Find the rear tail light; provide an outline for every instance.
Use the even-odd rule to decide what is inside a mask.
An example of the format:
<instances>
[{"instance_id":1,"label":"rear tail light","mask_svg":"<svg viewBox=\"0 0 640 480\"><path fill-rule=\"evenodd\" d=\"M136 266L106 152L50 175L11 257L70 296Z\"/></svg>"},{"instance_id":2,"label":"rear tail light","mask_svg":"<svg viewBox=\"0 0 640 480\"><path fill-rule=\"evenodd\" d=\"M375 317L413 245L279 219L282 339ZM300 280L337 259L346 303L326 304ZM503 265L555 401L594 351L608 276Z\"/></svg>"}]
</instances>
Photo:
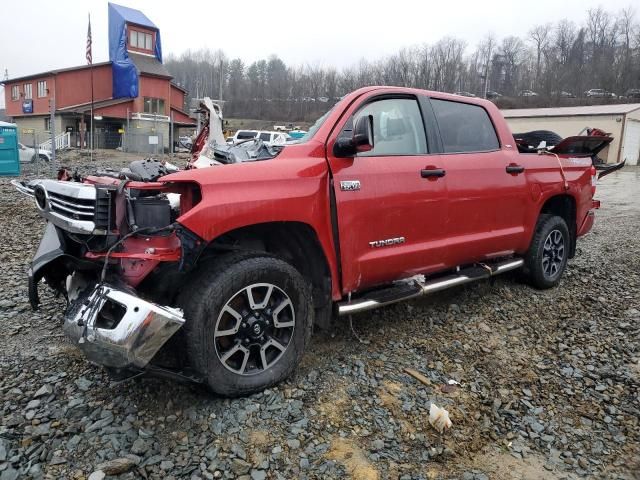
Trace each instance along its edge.
<instances>
[{"instance_id":1,"label":"rear tail light","mask_svg":"<svg viewBox=\"0 0 640 480\"><path fill-rule=\"evenodd\" d=\"M595 195L597 183L597 172L596 168L592 164L591 169L591 185L592 199L594 195Z\"/></svg>"}]
</instances>

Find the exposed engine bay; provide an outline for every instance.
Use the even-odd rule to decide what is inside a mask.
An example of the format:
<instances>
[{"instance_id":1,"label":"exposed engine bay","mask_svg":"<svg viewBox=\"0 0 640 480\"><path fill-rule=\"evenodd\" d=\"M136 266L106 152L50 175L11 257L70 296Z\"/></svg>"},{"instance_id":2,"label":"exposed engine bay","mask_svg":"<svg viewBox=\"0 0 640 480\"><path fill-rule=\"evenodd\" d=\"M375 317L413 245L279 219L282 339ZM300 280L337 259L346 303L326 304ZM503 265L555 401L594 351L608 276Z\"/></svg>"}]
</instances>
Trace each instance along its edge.
<instances>
[{"instance_id":1,"label":"exposed engine bay","mask_svg":"<svg viewBox=\"0 0 640 480\"><path fill-rule=\"evenodd\" d=\"M198 183L188 181L164 182L158 180L177 168L154 160L140 160L119 171L102 171L99 176L88 176L77 181L45 179L12 182L19 191L33 198L41 216L47 221L43 236L28 273L28 293L32 308L37 309L40 303L38 288L42 280L59 295L66 299L68 304L63 326L66 333L93 362L117 369L143 369L184 322L181 310L173 307L175 300L168 292L192 268L206 244L198 236L181 225L177 220L202 200Z\"/></svg>"},{"instance_id":2,"label":"exposed engine bay","mask_svg":"<svg viewBox=\"0 0 640 480\"><path fill-rule=\"evenodd\" d=\"M193 234L177 223L177 219L202 200L199 188L195 182L157 182L168 167L155 160L135 161L127 168L119 172L111 171L100 172L100 176L88 176L81 182L44 179L12 182L19 191L34 198L39 213L47 220L47 229L30 273L30 302L35 309L38 305L37 284L44 277L48 285L64 296L68 296L66 285L67 276L78 270L86 271L97 282L109 281L109 274L134 288L161 262L174 262L177 269L183 269L189 262L189 252L197 240Z\"/></svg>"}]
</instances>

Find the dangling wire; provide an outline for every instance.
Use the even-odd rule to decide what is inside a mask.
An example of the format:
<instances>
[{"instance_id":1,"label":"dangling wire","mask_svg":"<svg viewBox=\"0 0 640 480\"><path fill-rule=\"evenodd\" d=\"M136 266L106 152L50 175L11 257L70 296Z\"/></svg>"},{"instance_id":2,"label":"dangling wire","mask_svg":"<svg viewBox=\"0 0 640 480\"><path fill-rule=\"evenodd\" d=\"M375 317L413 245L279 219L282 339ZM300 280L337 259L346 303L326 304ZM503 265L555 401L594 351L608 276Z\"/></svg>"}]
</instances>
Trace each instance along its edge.
<instances>
[{"instance_id":1,"label":"dangling wire","mask_svg":"<svg viewBox=\"0 0 640 480\"><path fill-rule=\"evenodd\" d=\"M349 315L349 319L350 327L351 331L354 336L359 342L359 343L367 345L370 344L370 340L363 340L356 332L353 326L352 317L352 315Z\"/></svg>"},{"instance_id":2,"label":"dangling wire","mask_svg":"<svg viewBox=\"0 0 640 480\"><path fill-rule=\"evenodd\" d=\"M556 153L546 150L542 150L538 152L540 153L539 154L549 155L553 155L557 159L561 174L563 180L564 186L565 191L569 190L569 186L565 174L562 163L559 157Z\"/></svg>"},{"instance_id":3,"label":"dangling wire","mask_svg":"<svg viewBox=\"0 0 640 480\"><path fill-rule=\"evenodd\" d=\"M121 238L109 248L104 258L104 261L100 279L100 284L104 283L106 275L108 264L109 257L113 250L120 245L127 239L135 234L139 234L143 232L148 233L158 233L167 230L172 230L175 228L173 224L165 227L160 228L154 227L148 227L140 228L136 230L132 231L125 235Z\"/></svg>"}]
</instances>

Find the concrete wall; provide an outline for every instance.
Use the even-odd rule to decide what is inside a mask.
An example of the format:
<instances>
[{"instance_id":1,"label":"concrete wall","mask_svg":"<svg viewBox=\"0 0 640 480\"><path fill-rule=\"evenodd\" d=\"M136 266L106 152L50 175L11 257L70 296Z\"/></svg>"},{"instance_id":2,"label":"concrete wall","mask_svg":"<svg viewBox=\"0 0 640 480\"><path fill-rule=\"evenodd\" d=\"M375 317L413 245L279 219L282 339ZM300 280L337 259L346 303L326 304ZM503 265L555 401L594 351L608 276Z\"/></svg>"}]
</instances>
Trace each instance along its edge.
<instances>
[{"instance_id":1,"label":"concrete wall","mask_svg":"<svg viewBox=\"0 0 640 480\"><path fill-rule=\"evenodd\" d=\"M602 115L584 116L543 117L505 118L512 132L519 133L536 130L551 130L563 137L576 135L585 127L594 127L610 133L614 138L613 142L599 156L609 163L615 163L619 161L620 148L622 135L623 115Z\"/></svg>"},{"instance_id":2,"label":"concrete wall","mask_svg":"<svg viewBox=\"0 0 640 480\"><path fill-rule=\"evenodd\" d=\"M50 132L45 130L45 119L49 116L28 116L26 117L15 117L14 120L18 128L18 138L21 143L31 146L33 143L33 134L23 134L22 129L34 129L38 142L42 143L50 138ZM60 115L56 115L55 120L56 135L57 135L65 131L65 128L68 123L68 119L63 119Z\"/></svg>"},{"instance_id":3,"label":"concrete wall","mask_svg":"<svg viewBox=\"0 0 640 480\"><path fill-rule=\"evenodd\" d=\"M624 127L624 141L622 145L621 159L626 157L628 165L640 165L640 156L638 153L638 147L640 144L640 130L639 126L640 122L640 109L630 112L626 115ZM625 151L625 148L630 151Z\"/></svg>"},{"instance_id":4,"label":"concrete wall","mask_svg":"<svg viewBox=\"0 0 640 480\"><path fill-rule=\"evenodd\" d=\"M169 148L169 122L157 122L146 120L130 120L129 138L128 142L132 151L155 153L160 153ZM148 140L148 136L159 136L159 144L157 149L155 145L149 145Z\"/></svg>"}]
</instances>

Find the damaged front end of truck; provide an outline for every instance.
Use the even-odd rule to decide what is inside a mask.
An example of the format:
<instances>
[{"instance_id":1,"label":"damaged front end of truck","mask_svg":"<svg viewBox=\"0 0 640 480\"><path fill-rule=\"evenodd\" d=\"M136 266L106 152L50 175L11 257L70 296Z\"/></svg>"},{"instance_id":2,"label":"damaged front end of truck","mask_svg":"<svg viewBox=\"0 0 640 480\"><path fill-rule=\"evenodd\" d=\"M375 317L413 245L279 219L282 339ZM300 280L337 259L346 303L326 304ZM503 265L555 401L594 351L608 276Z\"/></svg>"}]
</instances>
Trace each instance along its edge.
<instances>
[{"instance_id":1,"label":"damaged front end of truck","mask_svg":"<svg viewBox=\"0 0 640 480\"><path fill-rule=\"evenodd\" d=\"M46 221L44 233L28 272L28 292L32 309L38 309L40 304L39 289L43 282L68 301L63 323L64 332L83 352L90 361L105 366L121 377L145 370L167 342L184 324L183 312L176 306L177 286L195 263L206 243L179 223L179 218L201 201L200 187L194 182L173 182L156 179L129 180L112 176L88 176L80 182L45 179L12 182L19 191L33 198L39 213Z\"/></svg>"}]
</instances>

